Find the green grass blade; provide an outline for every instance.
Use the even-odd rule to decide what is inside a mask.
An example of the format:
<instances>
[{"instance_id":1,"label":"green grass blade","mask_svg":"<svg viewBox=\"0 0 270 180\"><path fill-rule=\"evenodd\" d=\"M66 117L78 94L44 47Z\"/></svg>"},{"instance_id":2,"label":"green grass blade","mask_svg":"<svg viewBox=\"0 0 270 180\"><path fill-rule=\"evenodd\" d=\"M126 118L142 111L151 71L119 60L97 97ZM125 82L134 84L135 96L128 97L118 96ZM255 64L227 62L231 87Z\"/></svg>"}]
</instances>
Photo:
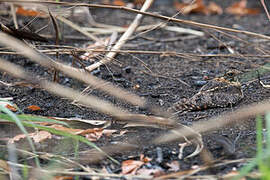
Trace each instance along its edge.
<instances>
[{"instance_id":1,"label":"green grass blade","mask_svg":"<svg viewBox=\"0 0 270 180\"><path fill-rule=\"evenodd\" d=\"M45 122L50 123L56 124L60 124L66 126L70 126L65 122L64 122L48 118L44 117L30 115L20 114L22 115L17 115L17 116L20 120L27 121ZM2 113L0 113L0 119L7 120L11 120L12 118L6 114Z\"/></svg>"},{"instance_id":2,"label":"green grass blade","mask_svg":"<svg viewBox=\"0 0 270 180\"><path fill-rule=\"evenodd\" d=\"M28 133L26 129L24 128L23 124L17 116L11 111L7 108L3 106L0 106L0 111L1 111L5 113L9 116L11 117L11 121L15 122L19 128L26 136L27 140L29 143L32 150L35 155L36 153L36 151L33 143L31 139L28 135ZM37 167L40 167L39 159L36 157L35 156L35 160Z\"/></svg>"}]
</instances>

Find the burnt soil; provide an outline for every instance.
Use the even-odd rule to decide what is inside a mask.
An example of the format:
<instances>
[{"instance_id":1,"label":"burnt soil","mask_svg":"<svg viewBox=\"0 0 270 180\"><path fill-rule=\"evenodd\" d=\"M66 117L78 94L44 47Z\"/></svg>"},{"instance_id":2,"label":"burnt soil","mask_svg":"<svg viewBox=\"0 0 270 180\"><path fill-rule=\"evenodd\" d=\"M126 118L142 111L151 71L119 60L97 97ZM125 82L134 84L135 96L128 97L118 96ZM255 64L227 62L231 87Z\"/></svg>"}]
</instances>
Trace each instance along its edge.
<instances>
[{"instance_id":1,"label":"burnt soil","mask_svg":"<svg viewBox=\"0 0 270 180\"><path fill-rule=\"evenodd\" d=\"M248 72L268 62L268 59L240 56L246 54L263 54L257 47L261 47L267 55L269 42L263 41L256 43L256 38L238 34L232 34L251 42L248 45L242 41L238 41L235 37L231 37L219 32L175 23L168 23L168 25L204 31L205 35L190 38L189 34L181 34L159 28L139 35L126 43L123 50L174 51L182 53L209 54L231 54L222 44L223 42L239 54L239 58L217 57L193 57L165 56L149 54L120 54L116 56L117 61L103 66L98 70L94 71L94 75L145 98L153 105L159 106L165 110L173 104L182 98L188 98L195 94L208 80L221 75L231 69L237 69L244 72ZM143 154L153 159L149 168L161 168L166 171L170 168L164 164L175 160L179 161L182 170L189 169L194 165L199 165L203 163L198 156L184 160L178 160L178 142L155 146L150 143L153 139L167 132L163 129L147 127L137 127L123 128L124 124L113 121L111 126L106 128L121 130L126 129L129 133L116 137L112 136L99 139L96 143L99 147L116 144L121 142L135 144L140 146L135 151L121 152L112 156L120 162L129 159L137 159ZM109 116L99 113L92 109L72 104L70 100L55 96L39 88L18 86L8 87L0 83L0 97L12 97L14 102L24 113L37 115L70 118L78 118L92 120L113 120ZM256 144L255 117L203 135L204 142L207 149L213 153L214 158L220 158L235 159L253 157L256 151ZM242 17L226 14L209 16L200 14L178 15L179 18L226 27L232 27L268 35L270 24L258 2L250 2L249 6L261 8L261 13L257 15L247 15ZM243 83L244 99L234 107L218 108L180 114L176 118L178 122L189 126L196 122L206 120L237 109L246 105L268 99L270 89L263 88L255 78L253 82ZM134 14L125 11L106 9L90 9L96 22L121 26L126 26L133 20ZM51 70L42 67L19 55L2 55L0 57L21 66L26 70L41 78L52 79ZM74 145L66 142L61 143L56 140L50 140L38 146L38 151L51 152L57 154L70 156L74 149ZM88 93L111 102L117 106L125 108L132 112L149 113L144 110L127 104L91 87ZM60 84L82 91L88 86L60 73ZM0 137L6 138L21 132L12 125L1 125ZM224 146L215 140L217 134L226 138L235 145L235 151L228 153ZM103 166L115 173L119 173L122 167L113 163L109 160L103 160L98 162L97 166ZM149 11L154 12L159 12L164 15L171 16L177 12L171 7L155 6ZM59 44L79 47L83 47L89 40L74 40L64 38ZM60 29L65 36L74 35L84 37L79 33L60 23ZM233 167L239 167L244 164L232 164L225 167L218 168L215 173L223 174L232 170ZM0 81L11 83L21 81L1 72ZM38 19L30 25L35 30L47 23L49 19ZM150 24L160 22L158 18L144 17L142 24ZM29 105L38 105L43 110L31 112L27 109ZM68 55L60 55L60 59L70 64L73 58ZM160 147L164 158L161 163L157 161L157 152ZM230 1L217 1L223 8L234 2ZM28 17L19 17L19 21L25 24L32 19ZM10 17L4 16L0 18L8 23L12 22ZM185 149L184 155L191 153L195 147ZM90 148L80 144L80 150L87 150ZM262 78L266 84L269 75L265 74ZM92 128L93 126L84 123L82 128ZM52 44L54 43L43 43L31 42L37 45ZM53 29L50 23L48 31L53 33ZM45 31L40 31L41 34L50 34ZM85 62L86 66L92 62ZM74 128L81 126L74 124ZM208 174L214 172L202 172ZM187 85L180 82L185 81ZM42 49L47 49L43 45ZM26 148L23 144L21 148ZM54 58L54 55L49 55Z\"/></svg>"}]
</instances>

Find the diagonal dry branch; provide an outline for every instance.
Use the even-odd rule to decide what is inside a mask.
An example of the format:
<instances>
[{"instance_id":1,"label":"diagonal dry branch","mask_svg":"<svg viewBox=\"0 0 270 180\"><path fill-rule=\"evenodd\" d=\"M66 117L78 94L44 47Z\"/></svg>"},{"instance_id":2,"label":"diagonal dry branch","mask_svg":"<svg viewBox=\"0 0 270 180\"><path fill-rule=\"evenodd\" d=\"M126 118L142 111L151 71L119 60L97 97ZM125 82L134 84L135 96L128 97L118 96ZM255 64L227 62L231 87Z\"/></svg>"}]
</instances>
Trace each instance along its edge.
<instances>
[{"instance_id":1,"label":"diagonal dry branch","mask_svg":"<svg viewBox=\"0 0 270 180\"><path fill-rule=\"evenodd\" d=\"M241 121L249 119L247 118L252 118L256 116L257 114L261 114L265 113L270 110L270 103L269 99L257 104L259 103L254 103L250 105L241 108L233 112L222 115L218 117L211 118L207 121L199 122L194 123L190 128L192 128L195 132L199 133L203 133L209 131L215 130L225 126L236 122L237 121ZM163 143L178 140L182 138L182 136L188 137L194 135L182 127L178 129L173 130L169 133L156 139L155 142L158 143Z\"/></svg>"},{"instance_id":2,"label":"diagonal dry branch","mask_svg":"<svg viewBox=\"0 0 270 180\"><path fill-rule=\"evenodd\" d=\"M164 118L155 116L148 116L141 114L132 114L121 109L115 106L111 103L100 99L94 96L86 95L82 95L81 92L75 90L71 88L65 87L61 85L41 79L37 79L36 77L31 74L26 72L20 67L3 59L0 58L0 70L9 74L17 78L21 78L31 83L39 85L42 88L58 96L67 98L72 100L76 100L80 103L84 105L89 106L100 112L107 114L113 117L117 120L125 121L129 121L148 124L154 124L169 127L177 127L176 123L171 119ZM76 98L81 97L80 100Z\"/></svg>"},{"instance_id":3,"label":"diagonal dry branch","mask_svg":"<svg viewBox=\"0 0 270 180\"><path fill-rule=\"evenodd\" d=\"M146 104L145 100L136 95L129 92L118 87L113 86L112 84L96 77L86 72L80 71L79 69L75 68L69 66L59 62L60 60L57 62L53 60L47 56L43 54L41 54L29 47L24 43L4 33L0 33L0 44L1 44L14 50L33 61L42 65L43 66L50 68L54 68L72 77L80 80L88 84L98 88L101 90L118 98L126 101L134 105L143 106ZM98 86L101 84L107 84L103 86Z\"/></svg>"},{"instance_id":4,"label":"diagonal dry branch","mask_svg":"<svg viewBox=\"0 0 270 180\"><path fill-rule=\"evenodd\" d=\"M41 80L36 78L31 74L26 72L21 68L5 60L1 59L0 60L0 70L4 72L6 72L18 78L21 78L35 84L37 84L42 88L56 95L68 98L74 99L81 95L80 92L74 90L70 88L64 87L58 84L50 82L46 80ZM111 104L107 102L101 100L93 96L89 96L84 95L80 100L80 102L84 104L92 107L103 113L108 114L109 114L116 117L119 116L123 116L128 114L118 108L115 107Z\"/></svg>"},{"instance_id":5,"label":"diagonal dry branch","mask_svg":"<svg viewBox=\"0 0 270 180\"><path fill-rule=\"evenodd\" d=\"M121 48L130 37L135 31L137 27L138 27L143 16L142 14L138 14L133 21L127 30L121 37L118 41L112 48L112 50L120 50ZM113 60L117 53L115 52L108 52L110 53L106 54L104 58L98 62L85 68L89 71L92 71L100 66L100 65L105 64ZM145 12L151 5L153 1L154 0L146 0L140 11L141 12Z\"/></svg>"}]
</instances>

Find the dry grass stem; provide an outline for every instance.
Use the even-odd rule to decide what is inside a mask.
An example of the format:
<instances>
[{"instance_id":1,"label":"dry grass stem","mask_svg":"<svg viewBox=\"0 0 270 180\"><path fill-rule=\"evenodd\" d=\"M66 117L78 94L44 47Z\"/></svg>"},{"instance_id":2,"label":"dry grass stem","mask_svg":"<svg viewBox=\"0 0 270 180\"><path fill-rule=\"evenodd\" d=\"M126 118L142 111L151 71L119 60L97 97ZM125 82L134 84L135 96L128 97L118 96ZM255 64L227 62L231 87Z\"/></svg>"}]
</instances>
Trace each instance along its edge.
<instances>
[{"instance_id":1,"label":"dry grass stem","mask_svg":"<svg viewBox=\"0 0 270 180\"><path fill-rule=\"evenodd\" d=\"M199 122L195 122L190 128L194 131L198 133L202 133L214 130L216 130L227 125L229 125L237 121L247 120L249 118L253 118L258 114L262 114L270 110L270 103L269 99L259 103L254 103L247 106L245 106L233 112L222 115L218 117L211 118L207 121ZM172 132L160 137L155 140L156 143L163 143L177 140L182 139L182 136L188 137L194 135L194 133L183 128L179 128L172 131Z\"/></svg>"},{"instance_id":2,"label":"dry grass stem","mask_svg":"<svg viewBox=\"0 0 270 180\"><path fill-rule=\"evenodd\" d=\"M67 19L59 15L57 15L56 18L67 25L74 29L83 34L87 37L88 37L93 40L96 41L100 41L100 39L90 33L89 33L85 30L79 26L75 24Z\"/></svg>"},{"instance_id":3,"label":"dry grass stem","mask_svg":"<svg viewBox=\"0 0 270 180\"><path fill-rule=\"evenodd\" d=\"M36 79L30 74L25 72L22 68L2 59L0 59L0 67L1 71L6 72L18 78L21 78L26 80L34 84L37 84L42 88L52 93L61 97L65 97L73 100L78 98L79 96L83 97L77 101L85 105L90 106L99 111L113 116L116 117L120 116L121 117L122 117L128 114L126 113L120 109L105 101L103 101L93 96L92 96L81 95L81 93L70 88L65 87L58 84L49 82L50 81Z\"/></svg>"},{"instance_id":4,"label":"dry grass stem","mask_svg":"<svg viewBox=\"0 0 270 180\"><path fill-rule=\"evenodd\" d=\"M143 106L146 104L145 100L136 95L131 93L127 91L112 85L112 84L101 79L95 77L88 73L80 71L77 69L52 60L52 59L44 55L37 52L20 41L3 33L0 32L0 44L2 44L13 49L33 61L42 65L43 66L50 68L54 68L74 78L76 78L88 84L98 88L101 90L118 98L126 101L134 105ZM103 86L98 86L101 84L107 84ZM80 95L76 98L81 97Z\"/></svg>"},{"instance_id":5,"label":"dry grass stem","mask_svg":"<svg viewBox=\"0 0 270 180\"><path fill-rule=\"evenodd\" d=\"M96 35L99 34L110 34L114 32L122 33L127 31L127 28L123 27L119 27L115 26L117 27L105 28L100 28L86 27L82 27L81 29L88 32L91 32ZM152 28L156 26L158 24L151 24L153 25L149 25L139 26L135 31L137 32L144 31Z\"/></svg>"},{"instance_id":6,"label":"dry grass stem","mask_svg":"<svg viewBox=\"0 0 270 180\"><path fill-rule=\"evenodd\" d=\"M138 14L133 21L127 30L121 37L117 42L112 48L112 50L120 50L121 48L130 37L135 31L137 27L138 27L143 16L141 15L143 14ZM100 65L105 64L109 62L115 57L117 53L115 52L108 52L110 53L106 54L104 58L98 62L85 68L89 71L92 71L100 66ZM143 5L140 11L141 12L145 12L151 5L153 1L154 0L146 0Z\"/></svg>"}]
</instances>

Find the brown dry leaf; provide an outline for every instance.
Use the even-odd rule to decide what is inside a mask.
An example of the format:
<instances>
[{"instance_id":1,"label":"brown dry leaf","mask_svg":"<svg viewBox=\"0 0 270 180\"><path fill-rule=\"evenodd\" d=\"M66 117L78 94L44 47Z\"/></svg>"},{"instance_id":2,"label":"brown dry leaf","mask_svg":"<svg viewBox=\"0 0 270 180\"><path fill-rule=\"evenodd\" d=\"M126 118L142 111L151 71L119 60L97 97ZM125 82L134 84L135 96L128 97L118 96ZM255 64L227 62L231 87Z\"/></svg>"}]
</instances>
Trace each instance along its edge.
<instances>
[{"instance_id":1,"label":"brown dry leaf","mask_svg":"<svg viewBox=\"0 0 270 180\"><path fill-rule=\"evenodd\" d=\"M13 143L20 140L21 139L25 138L27 136L24 134L21 134L17 135L8 141L8 143ZM29 135L30 137L30 134Z\"/></svg>"},{"instance_id":2,"label":"brown dry leaf","mask_svg":"<svg viewBox=\"0 0 270 180\"><path fill-rule=\"evenodd\" d=\"M175 172L180 170L180 165L178 161L173 161L169 163L166 163L166 164L169 168L170 166L169 171L174 171Z\"/></svg>"},{"instance_id":3,"label":"brown dry leaf","mask_svg":"<svg viewBox=\"0 0 270 180\"><path fill-rule=\"evenodd\" d=\"M142 165L147 163L151 161L153 159L144 156L142 153L140 156L140 161L132 160L127 160L122 162L122 174L137 174L137 171Z\"/></svg>"},{"instance_id":4,"label":"brown dry leaf","mask_svg":"<svg viewBox=\"0 0 270 180\"><path fill-rule=\"evenodd\" d=\"M16 9L16 14L19 15L23 16L38 17L47 17L47 15L46 14L42 12L37 10L35 7L29 8L21 6L18 6Z\"/></svg>"},{"instance_id":5,"label":"brown dry leaf","mask_svg":"<svg viewBox=\"0 0 270 180\"><path fill-rule=\"evenodd\" d=\"M205 5L203 1L204 0L196 0L195 2L191 4L192 3L180 3L177 1L174 2L174 5L175 9L183 13L183 14L196 13L202 13L207 15L211 13L209 12L208 8Z\"/></svg>"},{"instance_id":6,"label":"brown dry leaf","mask_svg":"<svg viewBox=\"0 0 270 180\"><path fill-rule=\"evenodd\" d=\"M122 164L122 174L134 174L132 175L136 174L137 170L145 163L141 161L131 160L125 160L127 161L123 161Z\"/></svg>"},{"instance_id":7,"label":"brown dry leaf","mask_svg":"<svg viewBox=\"0 0 270 180\"><path fill-rule=\"evenodd\" d=\"M39 106L35 105L31 105L26 108L32 111L40 111L41 109Z\"/></svg>"},{"instance_id":8,"label":"brown dry leaf","mask_svg":"<svg viewBox=\"0 0 270 180\"><path fill-rule=\"evenodd\" d=\"M142 153L140 156L140 161L145 162L143 163L147 163L151 161L152 159L148 157L145 157Z\"/></svg>"},{"instance_id":9,"label":"brown dry leaf","mask_svg":"<svg viewBox=\"0 0 270 180\"><path fill-rule=\"evenodd\" d=\"M101 51L104 51L108 45L110 41L110 37L106 37L108 38L103 38L93 44L91 44L86 47L87 50L88 51L79 57L83 60L95 61L92 59L98 56L104 52ZM93 52L93 50L100 51L98 52Z\"/></svg>"},{"instance_id":10,"label":"brown dry leaf","mask_svg":"<svg viewBox=\"0 0 270 180\"><path fill-rule=\"evenodd\" d=\"M210 14L219 14L219 15L223 13L223 10L220 6L213 2L210 2L207 7L208 11L209 9Z\"/></svg>"},{"instance_id":11,"label":"brown dry leaf","mask_svg":"<svg viewBox=\"0 0 270 180\"><path fill-rule=\"evenodd\" d=\"M96 141L101 138L104 133L107 136L111 136L112 134L113 133L117 131L118 130L105 130L102 128L96 128L83 130L81 129L76 129L63 127L62 125L53 125L48 127L56 128L55 129L71 133L72 134L85 136L88 140L92 141Z\"/></svg>"},{"instance_id":12,"label":"brown dry leaf","mask_svg":"<svg viewBox=\"0 0 270 180\"><path fill-rule=\"evenodd\" d=\"M8 161L2 160L0 158L0 168L5 171L5 172L10 173L10 168L7 162Z\"/></svg>"},{"instance_id":13,"label":"brown dry leaf","mask_svg":"<svg viewBox=\"0 0 270 180\"><path fill-rule=\"evenodd\" d=\"M17 110L16 107L13 106L9 104L8 103L5 107L14 112L18 111Z\"/></svg>"},{"instance_id":14,"label":"brown dry leaf","mask_svg":"<svg viewBox=\"0 0 270 180\"><path fill-rule=\"evenodd\" d=\"M0 106L6 107L8 109L14 112L18 111L17 110L17 109L16 105L14 105L7 101L0 101Z\"/></svg>"},{"instance_id":15,"label":"brown dry leaf","mask_svg":"<svg viewBox=\"0 0 270 180\"><path fill-rule=\"evenodd\" d=\"M134 5L141 6L144 4L145 0L135 0L133 1Z\"/></svg>"},{"instance_id":16,"label":"brown dry leaf","mask_svg":"<svg viewBox=\"0 0 270 180\"><path fill-rule=\"evenodd\" d=\"M125 6L127 4L121 0L114 0L113 3L113 5L120 6Z\"/></svg>"},{"instance_id":17,"label":"brown dry leaf","mask_svg":"<svg viewBox=\"0 0 270 180\"><path fill-rule=\"evenodd\" d=\"M75 177L71 176L55 176L54 175L53 180L71 180Z\"/></svg>"},{"instance_id":18,"label":"brown dry leaf","mask_svg":"<svg viewBox=\"0 0 270 180\"><path fill-rule=\"evenodd\" d=\"M34 142L39 143L37 142L41 142L47 139L51 139L52 137L51 133L50 133L46 131L39 131L35 133L34 132L32 137L34 141Z\"/></svg>"},{"instance_id":19,"label":"brown dry leaf","mask_svg":"<svg viewBox=\"0 0 270 180\"><path fill-rule=\"evenodd\" d=\"M84 135L88 140L92 141L96 141L101 138L101 137L103 134L103 129L101 128L95 128L93 129L89 129L85 130L80 133L77 134L80 135Z\"/></svg>"},{"instance_id":20,"label":"brown dry leaf","mask_svg":"<svg viewBox=\"0 0 270 180\"><path fill-rule=\"evenodd\" d=\"M52 137L51 133L50 133L46 131L36 131L38 132L30 133L27 135L31 138L33 138L34 142L37 143L41 142L47 139L51 139ZM18 135L17 135L8 141L9 143L13 143L22 139L26 138L26 135L24 134L20 134Z\"/></svg>"},{"instance_id":21,"label":"brown dry leaf","mask_svg":"<svg viewBox=\"0 0 270 180\"><path fill-rule=\"evenodd\" d=\"M247 0L241 0L238 2L236 2L232 4L232 5L227 8L226 7L226 12L230 14L239 15L241 16L246 15L255 15L259 13L260 12L259 9L255 8L249 8L245 7L247 6Z\"/></svg>"}]
</instances>

